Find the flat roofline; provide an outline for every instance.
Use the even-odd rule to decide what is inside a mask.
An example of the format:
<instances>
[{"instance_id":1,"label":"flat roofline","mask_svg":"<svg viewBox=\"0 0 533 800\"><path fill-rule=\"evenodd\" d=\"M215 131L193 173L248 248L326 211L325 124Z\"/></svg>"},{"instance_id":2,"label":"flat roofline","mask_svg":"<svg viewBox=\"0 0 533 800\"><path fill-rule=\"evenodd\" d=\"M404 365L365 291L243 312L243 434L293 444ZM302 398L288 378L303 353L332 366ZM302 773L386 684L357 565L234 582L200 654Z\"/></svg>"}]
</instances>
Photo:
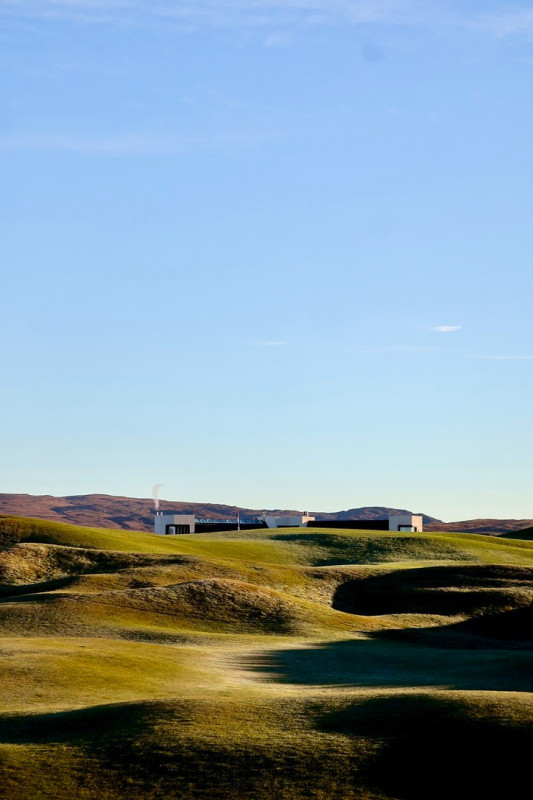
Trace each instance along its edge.
<instances>
[{"instance_id":1,"label":"flat roofline","mask_svg":"<svg viewBox=\"0 0 533 800\"><path fill-rule=\"evenodd\" d=\"M159 510L154 512L154 516L174 516L178 515L185 516L195 516L194 514L188 513L178 510L165 510L163 511Z\"/></svg>"}]
</instances>

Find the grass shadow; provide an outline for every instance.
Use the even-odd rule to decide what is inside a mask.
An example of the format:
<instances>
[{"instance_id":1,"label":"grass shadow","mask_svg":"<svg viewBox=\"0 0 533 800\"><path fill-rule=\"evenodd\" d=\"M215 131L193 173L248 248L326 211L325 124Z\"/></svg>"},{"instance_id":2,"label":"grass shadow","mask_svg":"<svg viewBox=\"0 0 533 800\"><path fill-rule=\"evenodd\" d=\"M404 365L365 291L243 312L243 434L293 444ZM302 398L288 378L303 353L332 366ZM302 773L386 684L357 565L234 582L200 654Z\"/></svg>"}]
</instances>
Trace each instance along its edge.
<instances>
[{"instance_id":1,"label":"grass shadow","mask_svg":"<svg viewBox=\"0 0 533 800\"><path fill-rule=\"evenodd\" d=\"M54 713L30 714L6 714L0 716L0 744L44 744L68 742L72 744L78 744L92 739L96 733L105 738L105 731L127 732L128 736L138 736L147 729L150 705L141 703L126 703L105 705Z\"/></svg>"},{"instance_id":2,"label":"grass shadow","mask_svg":"<svg viewBox=\"0 0 533 800\"><path fill-rule=\"evenodd\" d=\"M346 536L330 533L279 533L271 537L273 541L287 542L301 547L308 557L312 556L309 562L316 566L331 566L351 564L374 564L398 561L428 559L457 560L458 556L457 547L448 542L421 536L412 537L406 535L390 536L370 535ZM475 560L474 556L461 552L461 560Z\"/></svg>"},{"instance_id":3,"label":"grass shadow","mask_svg":"<svg viewBox=\"0 0 533 800\"><path fill-rule=\"evenodd\" d=\"M67 588L77 581L79 575L74 575L31 584L0 584L0 603L2 599L10 599L21 596L27 596L54 591L60 589Z\"/></svg>"},{"instance_id":4,"label":"grass shadow","mask_svg":"<svg viewBox=\"0 0 533 800\"><path fill-rule=\"evenodd\" d=\"M284 649L272 652L250 663L250 668L270 676L272 681L298 685L405 688L418 687L445 687L457 690L522 691L533 691L533 667L529 651L494 649L452 649L409 642L394 641L379 637L345 641L333 641L309 648Z\"/></svg>"},{"instance_id":5,"label":"grass shadow","mask_svg":"<svg viewBox=\"0 0 533 800\"><path fill-rule=\"evenodd\" d=\"M432 647L468 649L484 649L529 650L533 649L533 605L498 613L483 614L467 620L433 628L376 631L374 636L378 638L421 644Z\"/></svg>"},{"instance_id":6,"label":"grass shadow","mask_svg":"<svg viewBox=\"0 0 533 800\"><path fill-rule=\"evenodd\" d=\"M49 778L50 790L38 796L45 798L79 797L80 777L69 784L70 795L65 793L65 785L70 779L61 762L62 753L67 746L81 764L91 764L90 784L91 792L82 797L104 797L108 800L199 800L204 797L222 800L259 800L264 797L279 800L324 800L333 796L357 800L362 796L353 785L349 762L344 758L342 773L338 774L338 762L332 761L330 751L310 745L306 739L281 743L270 737L239 736L237 740L221 734L217 713L225 710L199 699L194 701L139 703L97 707L57 714L0 716L0 744L27 745L58 753L56 770ZM203 721L212 718L212 731L204 732Z\"/></svg>"},{"instance_id":7,"label":"grass shadow","mask_svg":"<svg viewBox=\"0 0 533 800\"><path fill-rule=\"evenodd\" d=\"M531 723L531 710L520 705L501 716L501 705L469 704L459 698L412 695L372 698L349 704L337 710L317 714L316 725L320 730L352 737L374 739L382 743L375 758L363 767L361 778L364 783L394 797L409 800L427 800L431 798L481 798L485 800L525 797L529 778L529 763L533 739Z\"/></svg>"},{"instance_id":8,"label":"grass shadow","mask_svg":"<svg viewBox=\"0 0 533 800\"><path fill-rule=\"evenodd\" d=\"M525 567L514 567L483 565L464 565L460 566L440 566L398 570L386 574L346 581L336 589L332 602L333 608L344 612L370 616L397 613L422 613L451 615L462 613L474 613L482 609L498 610L523 602L518 593L522 593L524 598L533 597L533 569Z\"/></svg>"}]
</instances>

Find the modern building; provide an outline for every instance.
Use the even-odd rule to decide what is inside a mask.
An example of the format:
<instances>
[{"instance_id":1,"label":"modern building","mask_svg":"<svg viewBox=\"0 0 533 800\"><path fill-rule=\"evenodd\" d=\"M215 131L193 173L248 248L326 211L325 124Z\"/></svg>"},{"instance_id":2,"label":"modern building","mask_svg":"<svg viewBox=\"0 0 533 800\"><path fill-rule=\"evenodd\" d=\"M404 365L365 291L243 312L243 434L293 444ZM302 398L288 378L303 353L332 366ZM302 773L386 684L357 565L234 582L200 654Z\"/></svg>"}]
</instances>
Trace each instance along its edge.
<instances>
[{"instance_id":1,"label":"modern building","mask_svg":"<svg viewBox=\"0 0 533 800\"><path fill-rule=\"evenodd\" d=\"M387 518L368 520L322 520L310 521L307 527L316 528L337 528L351 530L366 530L410 532L419 533L423 531L423 517L420 515L411 515L392 515Z\"/></svg>"},{"instance_id":2,"label":"modern building","mask_svg":"<svg viewBox=\"0 0 533 800\"><path fill-rule=\"evenodd\" d=\"M245 520L240 518L221 520L196 519L194 515L170 511L156 511L154 519L154 533L160 535L168 535L215 532L234 530L246 530L264 528L338 528L360 530L376 530L421 533L423 529L423 519L421 515L392 515L387 518L372 520L317 520L308 514L292 514L288 515L264 514L260 517Z\"/></svg>"},{"instance_id":3,"label":"modern building","mask_svg":"<svg viewBox=\"0 0 533 800\"><path fill-rule=\"evenodd\" d=\"M193 515L167 510L163 511L157 510L154 517L154 533L160 535L168 535L217 532L235 530L246 530L266 527L266 523L262 518L244 519L237 517L230 519L198 519Z\"/></svg>"},{"instance_id":4,"label":"modern building","mask_svg":"<svg viewBox=\"0 0 533 800\"><path fill-rule=\"evenodd\" d=\"M171 535L195 533L196 521L194 515L188 515L166 511L156 511L154 519L154 533L161 535Z\"/></svg>"},{"instance_id":5,"label":"modern building","mask_svg":"<svg viewBox=\"0 0 533 800\"><path fill-rule=\"evenodd\" d=\"M302 515L287 515L283 516L271 515L265 515L263 518L268 528L293 527L306 527L308 522L312 522L316 519L306 513Z\"/></svg>"},{"instance_id":6,"label":"modern building","mask_svg":"<svg viewBox=\"0 0 533 800\"><path fill-rule=\"evenodd\" d=\"M423 519L421 515L391 515L389 518L389 530L403 532L423 532Z\"/></svg>"}]
</instances>

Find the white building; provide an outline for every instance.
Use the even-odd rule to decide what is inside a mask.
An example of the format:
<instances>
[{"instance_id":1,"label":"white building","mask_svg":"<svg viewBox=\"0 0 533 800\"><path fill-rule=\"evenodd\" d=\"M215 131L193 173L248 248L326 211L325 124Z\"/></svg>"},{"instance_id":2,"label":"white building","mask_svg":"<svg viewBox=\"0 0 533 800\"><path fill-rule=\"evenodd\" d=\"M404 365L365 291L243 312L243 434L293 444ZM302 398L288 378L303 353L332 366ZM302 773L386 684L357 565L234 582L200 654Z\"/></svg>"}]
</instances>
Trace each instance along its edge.
<instances>
[{"instance_id":1,"label":"white building","mask_svg":"<svg viewBox=\"0 0 533 800\"><path fill-rule=\"evenodd\" d=\"M160 535L167 535L196 533L196 520L194 515L177 513L169 511L156 511L154 519L154 533ZM297 528L306 527L309 522L315 522L315 517L306 514L282 515L269 514L263 516L261 521L269 528L282 528L286 527ZM388 531L411 532L419 533L423 531L423 519L421 515L407 515L390 515L388 519ZM382 520L368 523L370 529L387 530L387 520ZM208 529L199 524L200 530L204 529L211 530L216 529L217 521L213 520L200 520L199 523L209 523ZM232 520L221 520L220 529L227 529ZM365 523L359 520L353 522L353 528L365 528ZM335 527L335 523L327 521L324 527ZM340 527L351 527L349 523L341 523ZM236 529L239 525L238 520L234 522ZM257 521L257 527L261 527L261 522ZM255 527L252 523L246 527Z\"/></svg>"},{"instance_id":2,"label":"white building","mask_svg":"<svg viewBox=\"0 0 533 800\"><path fill-rule=\"evenodd\" d=\"M163 511L157 511L154 518L154 533L161 535L170 535L191 533L195 533L195 516Z\"/></svg>"},{"instance_id":3,"label":"white building","mask_svg":"<svg viewBox=\"0 0 533 800\"><path fill-rule=\"evenodd\" d=\"M421 515L391 515L389 518L389 530L402 532L423 532L423 519Z\"/></svg>"},{"instance_id":4,"label":"white building","mask_svg":"<svg viewBox=\"0 0 533 800\"><path fill-rule=\"evenodd\" d=\"M301 515L274 516L276 515L265 515L264 520L268 528L289 527L305 527L309 521L315 521L314 517L307 514Z\"/></svg>"}]
</instances>

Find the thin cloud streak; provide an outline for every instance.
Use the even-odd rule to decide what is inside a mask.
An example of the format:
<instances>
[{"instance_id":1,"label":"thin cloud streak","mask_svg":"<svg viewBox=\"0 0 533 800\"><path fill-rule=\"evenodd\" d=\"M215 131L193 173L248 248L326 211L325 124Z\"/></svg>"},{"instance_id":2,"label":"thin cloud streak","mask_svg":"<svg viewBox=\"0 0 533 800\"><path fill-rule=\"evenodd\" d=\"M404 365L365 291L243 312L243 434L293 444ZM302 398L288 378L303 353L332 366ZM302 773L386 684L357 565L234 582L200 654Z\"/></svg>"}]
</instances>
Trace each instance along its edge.
<instances>
[{"instance_id":1,"label":"thin cloud streak","mask_svg":"<svg viewBox=\"0 0 533 800\"><path fill-rule=\"evenodd\" d=\"M153 2L146 0L0 0L0 15L17 19L53 20L58 19L75 23L128 25L136 27L172 23L184 32L192 32L206 28L276 28L280 37L284 28L299 25L313 26L339 24L364 25L384 24L444 29L462 28L498 37L533 34L533 10L522 5L510 10L502 4L502 11L472 13L450 10L446 5L416 0L197 0L193 3L188 0L161 0Z\"/></svg>"},{"instance_id":2,"label":"thin cloud streak","mask_svg":"<svg viewBox=\"0 0 533 800\"><path fill-rule=\"evenodd\" d=\"M366 24L376 22L399 22L406 17L411 18L417 6L410 0L249 0L198 0L194 3L177 0L170 2L166 0L152 3L142 0L0 0L0 13L19 18L71 18L75 21L90 21L92 17L95 22L108 21L123 21L125 17L150 19L165 18L197 27L206 26L225 26L239 24L265 25L282 22L290 23L304 20L315 24L339 19L348 20L354 24Z\"/></svg>"},{"instance_id":3,"label":"thin cloud streak","mask_svg":"<svg viewBox=\"0 0 533 800\"><path fill-rule=\"evenodd\" d=\"M259 347L282 347L288 345L288 341L282 340L268 340L266 341L257 341L250 343L254 346Z\"/></svg>"},{"instance_id":4,"label":"thin cloud streak","mask_svg":"<svg viewBox=\"0 0 533 800\"><path fill-rule=\"evenodd\" d=\"M194 150L212 150L255 145L282 138L282 134L256 133L240 133L208 137L161 137L153 135L136 133L113 136L96 136L88 138L66 135L24 135L5 137L0 137L0 151L45 151L93 156L120 156L177 154Z\"/></svg>"},{"instance_id":5,"label":"thin cloud streak","mask_svg":"<svg viewBox=\"0 0 533 800\"><path fill-rule=\"evenodd\" d=\"M437 350L438 348L426 346L408 345L390 345L378 346L356 345L349 348L351 352L364 353L364 354L379 353L418 353L433 352Z\"/></svg>"},{"instance_id":6,"label":"thin cloud streak","mask_svg":"<svg viewBox=\"0 0 533 800\"><path fill-rule=\"evenodd\" d=\"M274 33L266 37L264 43L264 47L268 49L277 49L289 47L293 43L293 39L288 35L284 33Z\"/></svg>"},{"instance_id":7,"label":"thin cloud streak","mask_svg":"<svg viewBox=\"0 0 533 800\"><path fill-rule=\"evenodd\" d=\"M431 330L442 334L451 333L455 332L461 329L463 327L460 325L439 325L431 328Z\"/></svg>"},{"instance_id":8,"label":"thin cloud streak","mask_svg":"<svg viewBox=\"0 0 533 800\"><path fill-rule=\"evenodd\" d=\"M471 355L467 357L469 358L482 360L499 361L533 361L533 355Z\"/></svg>"},{"instance_id":9,"label":"thin cloud streak","mask_svg":"<svg viewBox=\"0 0 533 800\"><path fill-rule=\"evenodd\" d=\"M517 8L498 13L486 13L472 19L469 26L480 31L490 33L499 38L526 34L527 35L533 35L533 10L529 8Z\"/></svg>"}]
</instances>

